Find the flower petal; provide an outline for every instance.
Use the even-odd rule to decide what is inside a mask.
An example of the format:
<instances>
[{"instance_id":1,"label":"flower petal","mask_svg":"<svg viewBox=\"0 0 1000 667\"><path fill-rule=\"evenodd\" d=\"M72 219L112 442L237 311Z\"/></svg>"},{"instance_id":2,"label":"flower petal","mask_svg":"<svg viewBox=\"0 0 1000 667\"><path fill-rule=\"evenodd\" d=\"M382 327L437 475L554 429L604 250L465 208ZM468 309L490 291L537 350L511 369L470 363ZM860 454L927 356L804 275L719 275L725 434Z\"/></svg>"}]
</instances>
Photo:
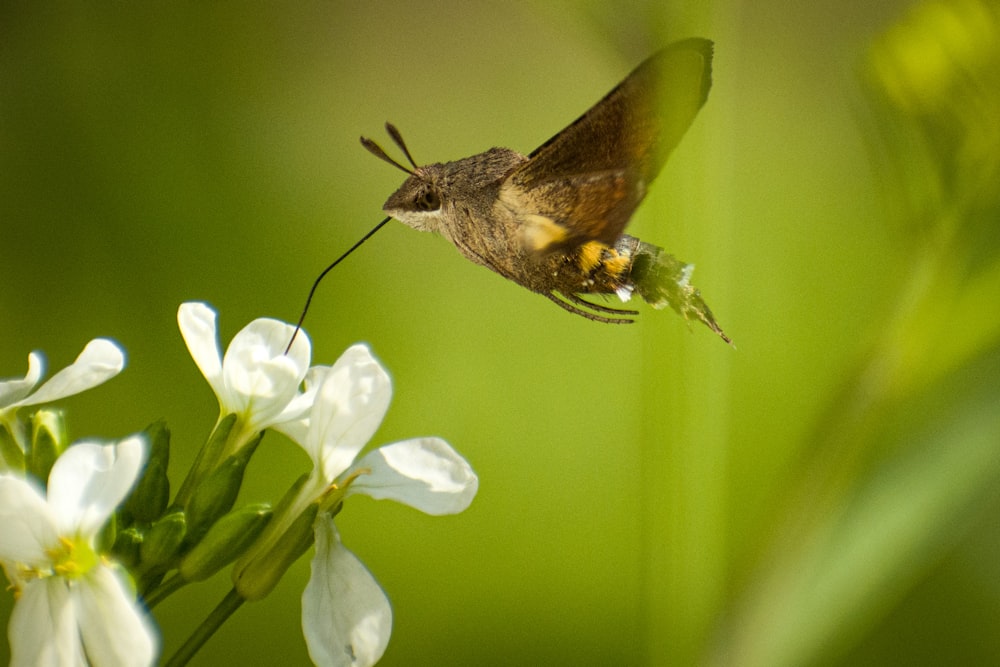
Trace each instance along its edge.
<instances>
[{"instance_id":1,"label":"flower petal","mask_svg":"<svg viewBox=\"0 0 1000 667\"><path fill-rule=\"evenodd\" d=\"M120 574L109 567L102 565L93 569L71 592L83 645L90 664L128 667L153 664L157 651L157 634L151 621Z\"/></svg>"},{"instance_id":2,"label":"flower petal","mask_svg":"<svg viewBox=\"0 0 1000 667\"><path fill-rule=\"evenodd\" d=\"M219 344L216 323L217 313L207 304L200 302L185 302L178 308L178 325L191 356L222 404L225 389L222 378L222 355Z\"/></svg>"},{"instance_id":3,"label":"flower petal","mask_svg":"<svg viewBox=\"0 0 1000 667\"><path fill-rule=\"evenodd\" d=\"M59 533L63 535L93 536L101 528L135 483L146 457L146 440L137 434L112 445L103 445L92 442L82 442L72 445L56 461L50 473L48 487L48 504L58 524Z\"/></svg>"},{"instance_id":4,"label":"flower petal","mask_svg":"<svg viewBox=\"0 0 1000 667\"><path fill-rule=\"evenodd\" d=\"M274 425L273 428L287 437L294 442L299 444L305 442L308 431L308 419L296 419L298 420L286 421Z\"/></svg>"},{"instance_id":5,"label":"flower petal","mask_svg":"<svg viewBox=\"0 0 1000 667\"><path fill-rule=\"evenodd\" d=\"M368 474L362 474L349 487L346 495L361 493L376 499L391 499L432 515L454 514L467 509L478 489L478 479L471 467L448 443L439 438L430 437L410 440L385 446L371 452L351 467L347 474L360 469L369 469Z\"/></svg>"},{"instance_id":6,"label":"flower petal","mask_svg":"<svg viewBox=\"0 0 1000 667\"><path fill-rule=\"evenodd\" d=\"M352 463L357 454L377 430L387 410L391 399L391 383L387 373L371 354L367 346L358 344L348 349L327 372L320 386L310 418L310 426L304 447L327 481L331 482Z\"/></svg>"},{"instance_id":7,"label":"flower petal","mask_svg":"<svg viewBox=\"0 0 1000 667\"><path fill-rule=\"evenodd\" d=\"M35 579L24 586L11 614L8 630L11 652L11 667L34 667L40 665L87 665L77 627L77 619L70 601L70 588L62 577L50 577L45 579Z\"/></svg>"},{"instance_id":8,"label":"flower petal","mask_svg":"<svg viewBox=\"0 0 1000 667\"><path fill-rule=\"evenodd\" d=\"M285 412L295 412L299 414L299 418L284 420L275 424L273 428L282 433L295 442L300 444L306 442L306 435L308 431L310 414L323 379L330 370L330 366L317 365L309 368L303 382L305 389L289 405Z\"/></svg>"},{"instance_id":9,"label":"flower petal","mask_svg":"<svg viewBox=\"0 0 1000 667\"><path fill-rule=\"evenodd\" d=\"M38 382L44 372L44 358L38 351L34 351L29 354L29 369L24 379L12 379L0 381L0 411L17 404L28 395Z\"/></svg>"},{"instance_id":10,"label":"flower petal","mask_svg":"<svg viewBox=\"0 0 1000 667\"><path fill-rule=\"evenodd\" d=\"M19 401L18 405L35 405L52 401L76 394L101 384L115 376L124 368L125 360L123 351L116 343L108 339L98 338L89 342L73 364L59 371L37 389L34 393Z\"/></svg>"},{"instance_id":11,"label":"flower petal","mask_svg":"<svg viewBox=\"0 0 1000 667\"><path fill-rule=\"evenodd\" d=\"M316 550L311 567L311 577L302 597L302 623L310 657L315 665L323 667L367 667L376 663L382 656L387 646L391 632L392 614L388 599L378 584L362 563L342 545L331 517L325 513L316 518Z\"/></svg>"},{"instance_id":12,"label":"flower petal","mask_svg":"<svg viewBox=\"0 0 1000 667\"><path fill-rule=\"evenodd\" d=\"M0 561L22 564L42 568L50 561L46 551L59 543L55 517L52 514L40 488L30 481L11 475L1 475L0 480Z\"/></svg>"},{"instance_id":13,"label":"flower petal","mask_svg":"<svg viewBox=\"0 0 1000 667\"><path fill-rule=\"evenodd\" d=\"M266 427L278 420L293 419L299 414L285 414L286 409L299 393L299 388L308 370L311 353L311 345L305 332L300 331L287 355L285 351L294 330L292 325L270 318L260 318L250 323L234 336L226 351L222 365L223 382L226 386L230 403L223 405L224 412L250 413L255 426ZM308 408L308 403L296 407L300 413Z\"/></svg>"}]
</instances>

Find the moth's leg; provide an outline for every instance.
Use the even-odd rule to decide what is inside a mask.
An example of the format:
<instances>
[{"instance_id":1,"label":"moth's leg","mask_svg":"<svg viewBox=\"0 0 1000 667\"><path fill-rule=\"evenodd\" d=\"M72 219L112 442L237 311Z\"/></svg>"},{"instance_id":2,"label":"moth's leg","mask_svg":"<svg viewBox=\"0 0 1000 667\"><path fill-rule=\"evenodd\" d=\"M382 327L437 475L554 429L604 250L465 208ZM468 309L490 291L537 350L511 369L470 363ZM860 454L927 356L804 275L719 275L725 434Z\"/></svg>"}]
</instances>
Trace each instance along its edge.
<instances>
[{"instance_id":1,"label":"moth's leg","mask_svg":"<svg viewBox=\"0 0 1000 667\"><path fill-rule=\"evenodd\" d=\"M634 310L613 308L590 302L574 294L563 295L565 298L575 304L590 308L597 311L611 314L626 315L637 315L640 313Z\"/></svg>"},{"instance_id":2,"label":"moth's leg","mask_svg":"<svg viewBox=\"0 0 1000 667\"><path fill-rule=\"evenodd\" d=\"M625 317L616 318L607 317L586 311L574 304L586 306L602 312L611 313L622 315L635 315L638 311L622 310L609 308L593 304L573 295L561 295L573 302L572 304L561 298L555 293L544 293L542 294L567 311L581 316L593 321L605 323L624 324L631 323L635 320Z\"/></svg>"}]
</instances>

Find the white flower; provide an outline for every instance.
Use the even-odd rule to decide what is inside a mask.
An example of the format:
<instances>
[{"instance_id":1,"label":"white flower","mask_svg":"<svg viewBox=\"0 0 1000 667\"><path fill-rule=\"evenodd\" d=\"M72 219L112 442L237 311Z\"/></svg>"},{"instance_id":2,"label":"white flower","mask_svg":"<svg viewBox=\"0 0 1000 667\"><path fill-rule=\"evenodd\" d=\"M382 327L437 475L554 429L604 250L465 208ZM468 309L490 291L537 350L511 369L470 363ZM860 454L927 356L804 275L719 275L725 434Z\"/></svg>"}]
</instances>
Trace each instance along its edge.
<instances>
[{"instance_id":1,"label":"white flower","mask_svg":"<svg viewBox=\"0 0 1000 667\"><path fill-rule=\"evenodd\" d=\"M11 665L151 665L156 655L156 635L150 621L120 571L97 553L96 536L135 482L145 459L145 440L138 435L112 445L77 443L56 460L49 477L47 494L32 483L16 475L0 475L0 561L17 592L17 601L10 619Z\"/></svg>"},{"instance_id":2,"label":"white flower","mask_svg":"<svg viewBox=\"0 0 1000 667\"><path fill-rule=\"evenodd\" d=\"M124 367L125 360L123 350L110 339L97 338L89 342L74 363L58 372L46 382L36 388L44 372L44 357L37 351L29 353L29 369L24 379L0 380L0 423L12 424L17 408L50 402L76 394L101 384L118 374Z\"/></svg>"},{"instance_id":3,"label":"white flower","mask_svg":"<svg viewBox=\"0 0 1000 667\"><path fill-rule=\"evenodd\" d=\"M391 396L391 384L387 374L364 345L356 345L347 350L322 378L302 446L314 462L314 469L303 495L314 499L325 495L324 506L332 509L345 497L361 493L377 499L392 499L433 515L458 513L467 508L477 491L478 479L467 462L440 438L421 438L383 446L355 462L355 457L376 431L386 413ZM311 578L303 594L302 621L310 655L316 665L349 665L353 667L372 665L381 657L387 645L391 629L391 611L388 600L370 573L341 543L329 513L321 512L315 524L316 549L312 562Z\"/></svg>"},{"instance_id":4,"label":"white flower","mask_svg":"<svg viewBox=\"0 0 1000 667\"><path fill-rule=\"evenodd\" d=\"M317 397L307 418L280 427L301 445L314 463L312 471L286 512L271 521L258 543L235 570L234 579L255 597L265 594L253 581L277 581L267 572L268 554L300 539L289 535L289 527L315 502L321 508L313 526L316 549L311 566L311 578L303 594L302 611L303 630L313 663L323 666L365 667L376 663L386 649L391 631L392 615L388 599L368 570L341 542L332 518L345 498L359 493L378 499L392 499L433 515L458 513L468 507L476 493L479 481L469 464L443 440L432 437L409 440L384 446L355 461L356 456L377 430L387 410L392 392L388 375L363 344L349 348L332 367L311 369Z\"/></svg>"},{"instance_id":5,"label":"white flower","mask_svg":"<svg viewBox=\"0 0 1000 667\"><path fill-rule=\"evenodd\" d=\"M218 398L222 415L237 414L240 420L238 442L266 428L299 418L308 410L314 399L309 392L303 393L300 388L307 373L312 348L305 332L299 331L290 350L285 352L295 328L291 325L273 319L263 318L256 319L237 333L222 357L216 326L216 312L204 303L189 302L181 305L178 311L178 325L191 355Z\"/></svg>"}]
</instances>

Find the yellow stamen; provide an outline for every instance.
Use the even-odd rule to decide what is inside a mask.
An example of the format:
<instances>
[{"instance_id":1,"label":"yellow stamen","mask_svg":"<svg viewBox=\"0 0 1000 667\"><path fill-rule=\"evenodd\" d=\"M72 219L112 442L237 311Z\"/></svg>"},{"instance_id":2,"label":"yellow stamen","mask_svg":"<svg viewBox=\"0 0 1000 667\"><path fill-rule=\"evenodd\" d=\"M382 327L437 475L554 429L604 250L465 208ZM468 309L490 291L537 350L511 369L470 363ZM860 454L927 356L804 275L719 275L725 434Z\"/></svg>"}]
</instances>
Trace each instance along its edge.
<instances>
[{"instance_id":1,"label":"yellow stamen","mask_svg":"<svg viewBox=\"0 0 1000 667\"><path fill-rule=\"evenodd\" d=\"M341 502L349 486L360 476L366 474L370 474L371 470L367 468L359 468L346 478L339 483L334 482L326 489L319 500L321 511L327 511Z\"/></svg>"}]
</instances>

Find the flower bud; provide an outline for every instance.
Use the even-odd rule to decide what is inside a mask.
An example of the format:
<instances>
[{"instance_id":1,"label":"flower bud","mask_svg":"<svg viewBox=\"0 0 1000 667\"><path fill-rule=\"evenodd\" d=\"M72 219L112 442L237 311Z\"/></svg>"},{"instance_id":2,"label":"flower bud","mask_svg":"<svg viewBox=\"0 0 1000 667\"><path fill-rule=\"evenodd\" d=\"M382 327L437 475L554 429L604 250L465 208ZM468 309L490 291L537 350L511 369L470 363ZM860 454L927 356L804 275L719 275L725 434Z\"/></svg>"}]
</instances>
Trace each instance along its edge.
<instances>
[{"instance_id":1,"label":"flower bud","mask_svg":"<svg viewBox=\"0 0 1000 667\"><path fill-rule=\"evenodd\" d=\"M182 511L174 511L157 520L145 534L140 550L140 555L143 567L148 570L160 566L169 564L178 552L187 532L187 523L185 515Z\"/></svg>"},{"instance_id":2,"label":"flower bud","mask_svg":"<svg viewBox=\"0 0 1000 667\"><path fill-rule=\"evenodd\" d=\"M260 441L262 434L249 445L225 460L202 481L195 490L186 508L188 523L188 544L196 544L217 520L232 509L240 490L246 465Z\"/></svg>"},{"instance_id":3,"label":"flower bud","mask_svg":"<svg viewBox=\"0 0 1000 667\"><path fill-rule=\"evenodd\" d=\"M261 599L270 593L287 570L314 543L314 524L318 509L318 503L311 503L290 525L279 539L271 544L271 548L255 555L246 562L238 563L232 574L234 588L244 600L253 601Z\"/></svg>"},{"instance_id":4,"label":"flower bud","mask_svg":"<svg viewBox=\"0 0 1000 667\"><path fill-rule=\"evenodd\" d=\"M272 517L273 512L269 504L254 504L229 513L217 521L182 560L179 567L180 575L187 581L199 581L209 577L220 569L240 556L259 535Z\"/></svg>"},{"instance_id":5,"label":"flower bud","mask_svg":"<svg viewBox=\"0 0 1000 667\"><path fill-rule=\"evenodd\" d=\"M141 532L134 527L122 530L117 533L111 551L117 561L129 569L139 564L141 548L144 540Z\"/></svg>"},{"instance_id":6,"label":"flower bud","mask_svg":"<svg viewBox=\"0 0 1000 667\"><path fill-rule=\"evenodd\" d=\"M5 424L0 423L0 473L11 471L22 472L25 467L25 457L24 453L12 434L8 429Z\"/></svg>"},{"instance_id":7,"label":"flower bud","mask_svg":"<svg viewBox=\"0 0 1000 667\"><path fill-rule=\"evenodd\" d=\"M149 455L142 475L124 506L125 513L131 516L133 520L141 522L152 522L159 518L166 509L169 501L170 485L167 475L167 468L169 460L170 432L162 419L148 426L144 431L149 443Z\"/></svg>"},{"instance_id":8,"label":"flower bud","mask_svg":"<svg viewBox=\"0 0 1000 667\"><path fill-rule=\"evenodd\" d=\"M26 463L27 471L40 481L45 482L56 459L65 449L68 444L68 440L63 411L53 408L41 408L31 416L32 440Z\"/></svg>"}]
</instances>

